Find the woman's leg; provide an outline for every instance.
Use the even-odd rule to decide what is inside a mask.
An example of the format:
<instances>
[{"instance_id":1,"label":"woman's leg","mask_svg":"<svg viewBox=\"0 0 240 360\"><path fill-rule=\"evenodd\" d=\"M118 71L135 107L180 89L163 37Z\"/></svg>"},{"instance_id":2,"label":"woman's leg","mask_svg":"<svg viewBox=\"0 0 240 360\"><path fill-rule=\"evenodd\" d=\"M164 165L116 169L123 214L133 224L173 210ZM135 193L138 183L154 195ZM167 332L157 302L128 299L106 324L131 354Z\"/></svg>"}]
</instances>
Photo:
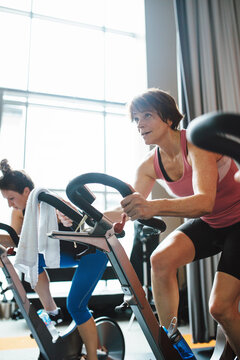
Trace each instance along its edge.
<instances>
[{"instance_id":1,"label":"woman's leg","mask_svg":"<svg viewBox=\"0 0 240 360\"><path fill-rule=\"evenodd\" d=\"M34 290L36 291L45 310L48 311L53 311L57 309L57 306L50 292L50 283L48 275L45 270L38 276L38 281L36 286Z\"/></svg>"},{"instance_id":2,"label":"woman's leg","mask_svg":"<svg viewBox=\"0 0 240 360\"><path fill-rule=\"evenodd\" d=\"M44 268L45 267L45 263L44 258L42 254L39 254L39 267L38 271L39 275L38 276L38 280L37 284L34 289L38 295L43 306L46 311L54 311L58 308L50 292L50 281L47 273Z\"/></svg>"},{"instance_id":3,"label":"woman's leg","mask_svg":"<svg viewBox=\"0 0 240 360\"><path fill-rule=\"evenodd\" d=\"M211 314L221 326L227 337L231 346L240 359L240 303L240 277L239 264L240 244L239 240L240 236L240 223L237 223L226 229L225 242L224 240L221 256L218 265L217 273L216 273L212 290L209 303L210 311Z\"/></svg>"},{"instance_id":4,"label":"woman's leg","mask_svg":"<svg viewBox=\"0 0 240 360\"><path fill-rule=\"evenodd\" d=\"M68 310L74 320L78 326L78 329L86 348L88 360L97 360L97 353L98 339L96 326L91 313L88 308L88 303L93 291L105 270L108 259L105 254L97 250L95 254L91 254L84 256L77 262L78 266L75 272L70 291L68 296L67 303Z\"/></svg>"},{"instance_id":5,"label":"woman's leg","mask_svg":"<svg viewBox=\"0 0 240 360\"><path fill-rule=\"evenodd\" d=\"M179 301L179 292L177 278L177 268L193 261L195 254L195 248L192 242L188 236L177 230L172 233L160 243L153 253L151 257L152 284L154 300L160 323L167 328L168 328L173 317L177 317Z\"/></svg>"},{"instance_id":6,"label":"woman's leg","mask_svg":"<svg viewBox=\"0 0 240 360\"><path fill-rule=\"evenodd\" d=\"M232 348L235 352L239 359L240 357L240 314L239 310L240 298L240 280L233 276L222 272L217 272L215 276L214 282L210 298L209 304L210 312L213 317L221 326L225 333Z\"/></svg>"},{"instance_id":7,"label":"woman's leg","mask_svg":"<svg viewBox=\"0 0 240 360\"><path fill-rule=\"evenodd\" d=\"M92 317L84 323L78 326L78 330L84 344L85 344L87 355L87 359L90 360L97 360L98 336L96 326L93 317Z\"/></svg>"}]
</instances>

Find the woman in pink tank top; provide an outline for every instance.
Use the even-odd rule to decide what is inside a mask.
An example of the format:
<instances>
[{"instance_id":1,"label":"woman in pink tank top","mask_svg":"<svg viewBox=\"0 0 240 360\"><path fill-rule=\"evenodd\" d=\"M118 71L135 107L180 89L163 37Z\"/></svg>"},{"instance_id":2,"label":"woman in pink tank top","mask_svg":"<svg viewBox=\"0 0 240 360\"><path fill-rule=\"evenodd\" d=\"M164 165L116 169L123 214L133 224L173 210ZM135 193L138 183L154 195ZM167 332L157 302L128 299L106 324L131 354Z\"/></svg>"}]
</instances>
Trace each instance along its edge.
<instances>
[{"instance_id":1,"label":"woman in pink tank top","mask_svg":"<svg viewBox=\"0 0 240 360\"><path fill-rule=\"evenodd\" d=\"M159 89L150 89L133 99L129 107L131 120L135 122L139 133L146 145L155 145L138 168L134 186L135 192L122 200L121 205L124 211L131 220L142 219L148 219L154 216L165 216L189 218L189 220L171 233L161 242L151 256L153 294L156 307L161 324L168 329L173 318L177 317L179 301L179 293L176 275L178 268L193 261L217 254L221 252L221 256L215 278L209 303L211 314L224 330L232 347L240 359L240 314L238 308L240 297L240 270L239 265L240 243L240 184L234 180L234 174L238 171L234 161L226 157L200 149L187 142L185 130L178 130L179 124L183 116L179 111L175 101L169 94ZM147 199L156 181L163 182L176 197L168 199L164 198L151 200ZM176 333L171 335L174 342Z\"/></svg>"}]
</instances>

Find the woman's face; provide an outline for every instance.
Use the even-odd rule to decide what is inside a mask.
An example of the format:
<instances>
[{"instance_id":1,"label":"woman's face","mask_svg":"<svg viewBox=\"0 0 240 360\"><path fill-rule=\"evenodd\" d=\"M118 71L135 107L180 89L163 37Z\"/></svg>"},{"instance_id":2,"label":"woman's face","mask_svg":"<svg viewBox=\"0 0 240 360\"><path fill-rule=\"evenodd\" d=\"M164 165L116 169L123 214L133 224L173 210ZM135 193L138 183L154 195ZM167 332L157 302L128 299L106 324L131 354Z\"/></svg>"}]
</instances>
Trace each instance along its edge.
<instances>
[{"instance_id":1,"label":"woman's face","mask_svg":"<svg viewBox=\"0 0 240 360\"><path fill-rule=\"evenodd\" d=\"M23 210L26 208L26 204L30 191L31 190L27 187L26 187L23 192L23 194L21 194L15 191L9 190L1 190L2 195L8 202L9 207L13 207L14 209Z\"/></svg>"},{"instance_id":2,"label":"woman's face","mask_svg":"<svg viewBox=\"0 0 240 360\"><path fill-rule=\"evenodd\" d=\"M135 112L134 115L133 120L137 125L138 130L140 134L145 142L146 145L157 144L160 142L162 137L165 133L167 128L169 128L169 124L164 122L163 121L157 113L158 112L152 111L146 111L144 112Z\"/></svg>"}]
</instances>

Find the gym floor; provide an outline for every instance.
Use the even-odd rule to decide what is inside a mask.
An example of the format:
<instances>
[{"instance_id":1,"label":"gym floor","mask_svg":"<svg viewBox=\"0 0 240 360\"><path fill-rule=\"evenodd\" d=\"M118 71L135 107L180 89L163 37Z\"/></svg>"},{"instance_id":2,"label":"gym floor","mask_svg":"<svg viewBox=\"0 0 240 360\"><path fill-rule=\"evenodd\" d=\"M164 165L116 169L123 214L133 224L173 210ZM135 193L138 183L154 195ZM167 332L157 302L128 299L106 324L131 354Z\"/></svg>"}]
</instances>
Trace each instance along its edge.
<instances>
[{"instance_id":1,"label":"gym floor","mask_svg":"<svg viewBox=\"0 0 240 360\"><path fill-rule=\"evenodd\" d=\"M30 338L30 332L24 319L17 320L7 319L9 320L0 319L0 359L3 360L28 360L37 360L39 351L35 341ZM125 360L154 360L155 358L152 354L149 346L136 320L130 323L130 314L120 315L118 313L114 319L118 322L124 334L126 350ZM205 360L210 359L212 352L212 346L214 346L214 341L208 344L192 344L188 326L180 327L180 330L192 348L198 360ZM63 325L58 327L59 330L64 329L68 324Z\"/></svg>"},{"instance_id":2,"label":"gym floor","mask_svg":"<svg viewBox=\"0 0 240 360\"><path fill-rule=\"evenodd\" d=\"M30 332L24 319L15 320L9 319L0 319L0 360L7 360L34 360L38 360L39 351L36 342L30 336ZM109 314L101 311L99 315L96 310L97 304L95 305L94 315L97 317L105 315L114 319L120 326L124 336L126 352L125 360L154 360L155 358L145 337L137 321L130 322L131 316L131 309L124 313L117 313L111 310ZM104 303L104 308L109 310L109 307L116 305L122 303L122 298L118 300L118 296L122 296L122 292L118 280L109 280L106 286L106 281L100 281L95 290L92 299L99 299L97 295L102 294L101 301L97 301L101 307ZM215 342L213 341L208 344L192 344L189 326L181 326L180 330L193 350L196 355L197 360L206 360L210 359ZM58 302L62 295L63 288L65 293L69 291L70 283L64 281L64 287L61 283L51 283L51 292L58 296ZM113 300L108 301L109 290L111 287L111 299L113 299L113 293L117 297L117 301L115 305ZM65 329L68 325L70 321L63 323L65 324L57 327L60 331ZM58 303L58 306L64 306L66 300L63 296L63 304ZM89 307L93 309L94 305ZM37 307L37 303L33 305Z\"/></svg>"}]
</instances>

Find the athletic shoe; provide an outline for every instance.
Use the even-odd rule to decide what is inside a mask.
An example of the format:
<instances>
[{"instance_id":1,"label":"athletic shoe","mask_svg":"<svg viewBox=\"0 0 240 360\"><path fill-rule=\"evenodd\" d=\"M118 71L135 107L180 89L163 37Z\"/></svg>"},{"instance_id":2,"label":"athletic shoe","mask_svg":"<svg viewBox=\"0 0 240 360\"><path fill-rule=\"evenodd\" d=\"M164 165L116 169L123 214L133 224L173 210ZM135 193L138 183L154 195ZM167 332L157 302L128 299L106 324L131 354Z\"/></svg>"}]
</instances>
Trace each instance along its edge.
<instances>
[{"instance_id":1,"label":"athletic shoe","mask_svg":"<svg viewBox=\"0 0 240 360\"><path fill-rule=\"evenodd\" d=\"M52 314L50 313L48 314L54 326L56 326L63 322L63 313L61 309L62 308L58 308L58 313L56 314Z\"/></svg>"}]
</instances>

